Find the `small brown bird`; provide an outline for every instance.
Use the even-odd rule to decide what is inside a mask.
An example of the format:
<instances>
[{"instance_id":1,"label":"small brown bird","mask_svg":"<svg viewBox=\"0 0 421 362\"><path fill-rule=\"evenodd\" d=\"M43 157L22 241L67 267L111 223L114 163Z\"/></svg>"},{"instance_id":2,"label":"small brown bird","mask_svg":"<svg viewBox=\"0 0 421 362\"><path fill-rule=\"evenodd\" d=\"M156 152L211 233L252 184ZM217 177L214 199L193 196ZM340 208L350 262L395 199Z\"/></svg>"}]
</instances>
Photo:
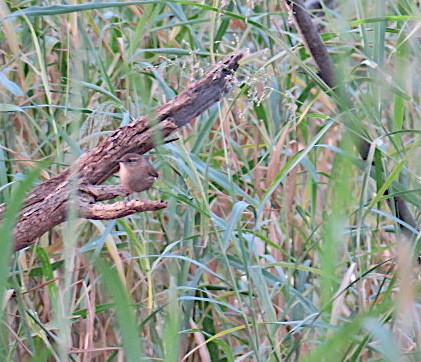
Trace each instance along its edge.
<instances>
[{"instance_id":1,"label":"small brown bird","mask_svg":"<svg viewBox=\"0 0 421 362\"><path fill-rule=\"evenodd\" d=\"M129 191L134 192L141 192L150 188L158 176L157 170L153 166L150 161L150 157L133 153L129 153L122 157L119 162L120 166L120 170L119 172L121 185Z\"/></svg>"}]
</instances>

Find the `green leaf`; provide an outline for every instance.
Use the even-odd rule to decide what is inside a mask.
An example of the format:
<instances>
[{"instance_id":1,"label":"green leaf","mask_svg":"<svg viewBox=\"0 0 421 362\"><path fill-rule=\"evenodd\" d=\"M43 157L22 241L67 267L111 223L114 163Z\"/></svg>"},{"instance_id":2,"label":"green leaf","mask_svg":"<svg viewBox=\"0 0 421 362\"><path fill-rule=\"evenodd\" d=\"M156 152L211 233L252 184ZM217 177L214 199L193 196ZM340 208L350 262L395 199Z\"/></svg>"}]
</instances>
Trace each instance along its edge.
<instances>
[{"instance_id":1,"label":"green leaf","mask_svg":"<svg viewBox=\"0 0 421 362\"><path fill-rule=\"evenodd\" d=\"M123 347L125 352L125 358L130 362L146 361L142 351L142 343L136 321L137 319L132 307L132 303L125 287L119 277L115 269L109 263L102 259L98 259L97 263L102 275L102 279L109 294L115 305L117 320L122 338Z\"/></svg>"}]
</instances>

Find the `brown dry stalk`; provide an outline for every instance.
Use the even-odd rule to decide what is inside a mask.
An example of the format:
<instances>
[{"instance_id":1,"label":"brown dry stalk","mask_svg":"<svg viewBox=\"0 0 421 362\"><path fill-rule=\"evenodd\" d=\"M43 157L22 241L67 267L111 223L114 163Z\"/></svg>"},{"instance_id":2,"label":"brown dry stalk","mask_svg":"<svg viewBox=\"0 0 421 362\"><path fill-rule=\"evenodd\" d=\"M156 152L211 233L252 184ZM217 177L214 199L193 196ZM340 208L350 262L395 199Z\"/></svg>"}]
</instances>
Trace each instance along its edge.
<instances>
[{"instance_id":1,"label":"brown dry stalk","mask_svg":"<svg viewBox=\"0 0 421 362\"><path fill-rule=\"evenodd\" d=\"M338 85L334 77L335 69L332 61L327 49L320 36L318 31L311 18L302 1L298 0L291 1L287 0L287 5L291 10L294 21L302 36L305 44L316 64L319 70L319 74L321 78L329 87L333 88ZM395 211L398 218L417 230L418 226L406 202L398 196L394 196L393 198L387 199L390 208ZM354 141L358 149L359 154L363 160L366 160L370 149L370 143L361 138L356 138ZM407 237L412 237L412 231L403 225L398 224ZM386 190L385 195L389 194L389 190ZM346 97L350 99L351 97Z\"/></svg>"}]
</instances>

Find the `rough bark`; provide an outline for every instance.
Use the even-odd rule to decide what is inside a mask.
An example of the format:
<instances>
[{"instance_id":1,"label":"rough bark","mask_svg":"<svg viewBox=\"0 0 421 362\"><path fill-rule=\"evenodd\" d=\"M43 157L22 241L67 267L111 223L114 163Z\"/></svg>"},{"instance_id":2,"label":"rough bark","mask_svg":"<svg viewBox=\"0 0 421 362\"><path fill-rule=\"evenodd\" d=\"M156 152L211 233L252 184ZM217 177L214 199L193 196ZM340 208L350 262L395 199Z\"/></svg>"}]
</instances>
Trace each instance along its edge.
<instances>
[{"instance_id":1,"label":"rough bark","mask_svg":"<svg viewBox=\"0 0 421 362\"><path fill-rule=\"evenodd\" d=\"M166 202L158 202L135 200L104 205L97 202L128 194L122 187L104 186L97 186L105 181L118 170L118 161L124 154L132 152L142 154L164 142L166 137L195 118L221 99L232 87L235 72L239 65L239 60L243 57L243 53L238 53L229 57L224 61L219 63L200 80L192 84L183 92L175 98L157 109L155 113L155 119L149 119L145 117L138 118L128 125L112 132L96 147L90 150L80 157L74 164L55 177L37 186L28 196L14 231L14 249L19 250L33 244L36 239L55 226L65 221L72 186L70 175L77 173L77 208L82 217L96 219L112 219L144 211L161 209L166 206ZM0 205L0 219L6 206Z\"/></svg>"}]
</instances>

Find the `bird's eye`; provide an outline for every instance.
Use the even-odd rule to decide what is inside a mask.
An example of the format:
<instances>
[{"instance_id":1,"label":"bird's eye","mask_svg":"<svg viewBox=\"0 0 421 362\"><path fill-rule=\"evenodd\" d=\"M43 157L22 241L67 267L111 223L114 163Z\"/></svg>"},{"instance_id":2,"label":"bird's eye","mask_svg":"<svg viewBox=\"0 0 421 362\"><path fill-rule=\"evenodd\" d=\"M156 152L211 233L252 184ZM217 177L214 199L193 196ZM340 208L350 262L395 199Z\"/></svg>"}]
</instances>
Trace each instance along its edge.
<instances>
[{"instance_id":1,"label":"bird's eye","mask_svg":"<svg viewBox=\"0 0 421 362\"><path fill-rule=\"evenodd\" d=\"M129 164L130 163L134 163L135 161L135 159L128 159Z\"/></svg>"}]
</instances>

